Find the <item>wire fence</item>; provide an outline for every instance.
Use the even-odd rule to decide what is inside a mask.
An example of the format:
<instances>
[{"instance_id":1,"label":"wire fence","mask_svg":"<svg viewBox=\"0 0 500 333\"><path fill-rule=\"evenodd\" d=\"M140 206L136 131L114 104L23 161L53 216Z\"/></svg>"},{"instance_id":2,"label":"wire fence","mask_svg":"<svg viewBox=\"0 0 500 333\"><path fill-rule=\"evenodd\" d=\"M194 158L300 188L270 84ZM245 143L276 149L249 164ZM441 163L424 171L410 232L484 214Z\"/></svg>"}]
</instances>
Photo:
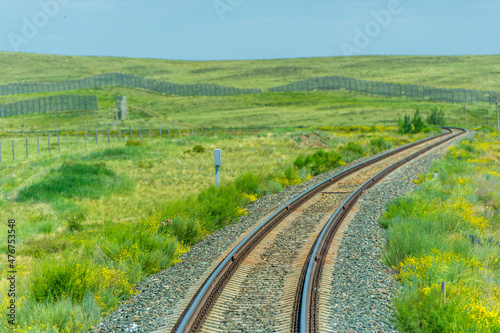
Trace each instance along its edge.
<instances>
[{"instance_id":1,"label":"wire fence","mask_svg":"<svg viewBox=\"0 0 500 333\"><path fill-rule=\"evenodd\" d=\"M263 89L246 89L210 84L201 83L193 84L179 84L158 80L148 79L138 76L120 73L106 73L92 76L81 79L49 83L24 83L0 85L0 96L48 92L56 92L74 90L86 89L98 87L124 87L144 90L157 93L169 95L188 96L221 96L245 94L255 94L262 93Z\"/></svg>"},{"instance_id":2,"label":"wire fence","mask_svg":"<svg viewBox=\"0 0 500 333\"><path fill-rule=\"evenodd\" d=\"M407 84L399 84L386 82L359 80L354 78L339 76L327 76L307 79L266 89L270 92L292 92L322 90L340 90L381 97L396 98L421 101L425 100L439 102L476 104L493 105L497 100L500 94L496 91L490 91L455 88L440 88L421 85ZM24 83L0 85L0 96L46 92L55 92L103 87L124 87L144 90L161 94L183 96L222 96L246 94L262 94L264 89L248 89L229 87L213 84L200 83L194 84L179 84L165 81L150 79L134 75L119 73L106 73L92 76L81 79L48 83Z\"/></svg>"},{"instance_id":3,"label":"wire fence","mask_svg":"<svg viewBox=\"0 0 500 333\"><path fill-rule=\"evenodd\" d=\"M71 111L75 110L92 111L100 109L99 108L97 95L90 96L72 95L59 95L53 96L42 97L34 99L24 100L2 105L0 105L0 112L3 117L8 117L26 114L39 113L45 113L53 111Z\"/></svg>"},{"instance_id":4,"label":"wire fence","mask_svg":"<svg viewBox=\"0 0 500 333\"><path fill-rule=\"evenodd\" d=\"M21 134L15 139L6 139L0 140L0 162L10 160L15 160L37 156L49 153L65 151L69 152L74 151L78 148L104 147L108 144L112 144L120 143L125 144L129 141L141 141L151 139L181 139L190 136L195 136L200 135L199 131L195 129L165 126L159 125L155 128L149 127L135 127L101 130L48 131L26 132L8 132L11 134Z\"/></svg>"},{"instance_id":5,"label":"wire fence","mask_svg":"<svg viewBox=\"0 0 500 333\"><path fill-rule=\"evenodd\" d=\"M323 90L333 90L353 92L373 96L422 101L429 101L466 104L487 105L492 106L498 100L499 94L497 91L490 91L463 89L455 89L441 88L419 85L407 85L384 82L360 80L348 77L332 76L324 77L312 78L294 82L284 85L269 88L267 92L293 92Z\"/></svg>"}]
</instances>

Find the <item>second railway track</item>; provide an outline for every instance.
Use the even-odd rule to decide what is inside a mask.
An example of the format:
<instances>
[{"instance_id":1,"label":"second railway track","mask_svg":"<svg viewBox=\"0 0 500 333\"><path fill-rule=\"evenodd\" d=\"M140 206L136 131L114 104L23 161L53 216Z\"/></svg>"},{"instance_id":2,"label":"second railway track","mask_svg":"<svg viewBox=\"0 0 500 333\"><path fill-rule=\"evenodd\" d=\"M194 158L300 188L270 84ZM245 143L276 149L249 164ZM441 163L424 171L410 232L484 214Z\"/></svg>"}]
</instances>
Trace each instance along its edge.
<instances>
[{"instance_id":1,"label":"second railway track","mask_svg":"<svg viewBox=\"0 0 500 333\"><path fill-rule=\"evenodd\" d=\"M328 251L331 240L340 222L333 221L332 234L318 242L326 247L316 246L319 234L330 234L322 231L334 214L343 216L350 204L346 199L354 202L359 193L353 195L361 185L369 186L372 178L390 167L394 169L415 157L424 150L429 150L461 134L462 130L452 129L448 133L406 146L364 162L335 175L298 196L268 217L229 253L200 287L173 327L166 327L158 332L192 332L263 331L282 332L299 331L303 332L318 331L317 321L318 307L317 283L321 281L322 261Z\"/></svg>"}]
</instances>

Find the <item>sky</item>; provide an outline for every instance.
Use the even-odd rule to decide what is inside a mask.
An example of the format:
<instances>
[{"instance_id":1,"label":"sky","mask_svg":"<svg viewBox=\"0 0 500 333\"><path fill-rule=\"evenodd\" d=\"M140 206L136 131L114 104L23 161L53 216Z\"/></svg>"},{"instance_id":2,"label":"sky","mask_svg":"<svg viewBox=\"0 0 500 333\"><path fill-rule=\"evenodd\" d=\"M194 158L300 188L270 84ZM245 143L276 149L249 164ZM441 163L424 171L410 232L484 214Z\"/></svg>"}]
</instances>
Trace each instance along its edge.
<instances>
[{"instance_id":1,"label":"sky","mask_svg":"<svg viewBox=\"0 0 500 333\"><path fill-rule=\"evenodd\" d=\"M69 55L108 56L189 60L218 60L263 59L360 55L469 55L500 54L500 0L494 0L283 0L26 0L0 0L0 51Z\"/></svg>"}]
</instances>

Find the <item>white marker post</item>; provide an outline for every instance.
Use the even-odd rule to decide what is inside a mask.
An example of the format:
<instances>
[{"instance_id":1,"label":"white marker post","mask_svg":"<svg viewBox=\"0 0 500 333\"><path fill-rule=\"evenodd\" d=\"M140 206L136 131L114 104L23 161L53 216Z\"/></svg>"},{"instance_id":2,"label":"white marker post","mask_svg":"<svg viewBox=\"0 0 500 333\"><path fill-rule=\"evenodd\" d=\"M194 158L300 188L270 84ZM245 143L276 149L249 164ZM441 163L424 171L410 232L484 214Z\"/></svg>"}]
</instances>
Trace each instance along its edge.
<instances>
[{"instance_id":1,"label":"white marker post","mask_svg":"<svg viewBox=\"0 0 500 333\"><path fill-rule=\"evenodd\" d=\"M214 152L215 171L216 173L216 185L218 188L220 187L219 182L219 166L222 164L221 149L215 149Z\"/></svg>"}]
</instances>

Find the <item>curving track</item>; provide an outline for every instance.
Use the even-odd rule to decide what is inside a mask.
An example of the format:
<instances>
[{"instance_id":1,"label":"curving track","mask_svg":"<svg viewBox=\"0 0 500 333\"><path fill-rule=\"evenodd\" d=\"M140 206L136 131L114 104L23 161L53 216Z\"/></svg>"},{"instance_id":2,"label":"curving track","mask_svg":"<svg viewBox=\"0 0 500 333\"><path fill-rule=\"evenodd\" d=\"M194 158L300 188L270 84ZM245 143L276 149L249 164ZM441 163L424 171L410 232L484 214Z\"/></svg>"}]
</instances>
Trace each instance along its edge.
<instances>
[{"instance_id":1,"label":"curving track","mask_svg":"<svg viewBox=\"0 0 500 333\"><path fill-rule=\"evenodd\" d=\"M362 192L373 185L395 169L422 154L464 133L462 129L447 129L447 133L411 144L364 162L333 176L297 197L276 211L253 230L230 252L203 283L182 313L173 327L167 327L157 332L183 332L252 331L315 332L319 331L318 314L321 310L319 287L321 281L323 266L329 250L331 242L343 220Z\"/></svg>"}]
</instances>

